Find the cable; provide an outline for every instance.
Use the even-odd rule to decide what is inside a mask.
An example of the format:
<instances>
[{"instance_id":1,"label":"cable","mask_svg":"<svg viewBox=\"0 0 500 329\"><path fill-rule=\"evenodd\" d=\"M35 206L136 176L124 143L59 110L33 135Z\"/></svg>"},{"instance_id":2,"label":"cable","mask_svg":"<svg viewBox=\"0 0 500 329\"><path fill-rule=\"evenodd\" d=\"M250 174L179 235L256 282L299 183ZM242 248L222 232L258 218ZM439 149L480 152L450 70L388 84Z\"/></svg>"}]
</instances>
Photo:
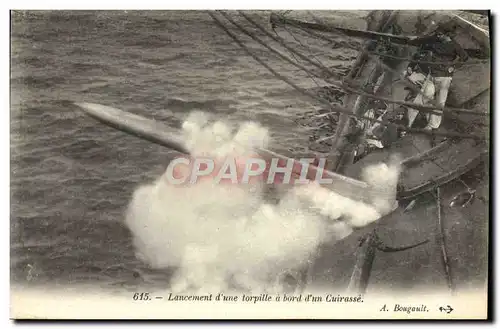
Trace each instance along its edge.
<instances>
[{"instance_id":1,"label":"cable","mask_svg":"<svg viewBox=\"0 0 500 329\"><path fill-rule=\"evenodd\" d=\"M410 57L399 56L390 54L373 51L366 51L366 53L377 56L382 57L394 59L404 61L409 61L414 63L425 64L450 65L466 66L470 65L483 64L491 61L487 59L483 60L463 61L429 61L413 59ZM316 38L332 43L332 42L329 38L308 29L304 27L295 25L292 24L292 27L299 29L304 32ZM349 46L348 48L354 50L361 51L361 48L358 46Z\"/></svg>"},{"instance_id":2,"label":"cable","mask_svg":"<svg viewBox=\"0 0 500 329\"><path fill-rule=\"evenodd\" d=\"M292 48L286 44L284 40L278 36L277 37L268 32L268 31L255 21L255 20L245 13L241 11L237 12L246 19L265 34L276 42L282 45L286 49L291 52L295 54L305 61L316 67L326 74L329 77L333 77L339 80L343 80L340 76L325 66L319 63L314 62L306 56L296 51Z\"/></svg>"},{"instance_id":3,"label":"cable","mask_svg":"<svg viewBox=\"0 0 500 329\"><path fill-rule=\"evenodd\" d=\"M316 84L318 88L322 88L321 87L314 77L314 75L310 74L307 70L306 72L307 74L312 81ZM295 56L293 52L289 52L290 54L295 60L298 64L299 61ZM273 26L273 32L277 35L275 36L280 37L278 33L277 32ZM297 41L298 41L291 33L290 35ZM319 64L322 65L322 63L318 60L316 59ZM283 16L284 18L284 13ZM312 56L312 51L311 54ZM313 55L312 57L314 57Z\"/></svg>"},{"instance_id":4,"label":"cable","mask_svg":"<svg viewBox=\"0 0 500 329\"><path fill-rule=\"evenodd\" d=\"M376 56L367 52L365 53L374 60L385 69L391 72L400 76L401 80L404 84L415 92L419 92L420 91L413 82L409 80L406 76L401 74L390 67L384 63ZM300 25L297 25L292 19L285 23L284 18L281 22L283 26L285 24L291 25L296 27L300 27ZM348 37L345 33L337 30L336 29L334 33ZM426 96L423 97L426 98L432 103L430 104L436 105L435 101ZM482 115L488 115L487 112L481 112L473 111ZM456 110L448 107L444 108L452 111ZM460 109L461 112L464 112L464 109ZM468 113L470 112L465 112Z\"/></svg>"},{"instance_id":5,"label":"cable","mask_svg":"<svg viewBox=\"0 0 500 329\"><path fill-rule=\"evenodd\" d=\"M422 105L403 101L398 101L383 97L351 87L344 82L341 84L328 78L323 78L320 76L309 70L300 64L295 62L278 51L274 49L261 40L254 34L250 31L247 30L233 20L229 18L228 19L243 32L279 56L293 65L303 70L310 75L320 78L338 88L348 92L383 101L414 108L424 112L428 112L437 115L442 115L447 112L451 112L482 116L490 115L489 113L466 109L447 107L435 107L426 105ZM304 59L309 63L318 67L328 76L337 75L323 65L315 63L302 54L287 46L282 40L278 40L261 26L247 15L241 12L239 13L266 34L284 46L292 55L295 54ZM421 91L412 82L408 80L407 84L409 83L414 91L419 92ZM386 69L388 69L385 64L378 62ZM388 68L394 73L394 69ZM226 17L227 19L227 14L222 13Z\"/></svg>"},{"instance_id":6,"label":"cable","mask_svg":"<svg viewBox=\"0 0 500 329\"><path fill-rule=\"evenodd\" d=\"M470 134L448 133L432 132L422 129L415 129L411 128L409 129L401 125L397 125L389 122L386 120L379 120L357 115L347 109L332 105L329 101L322 99L298 86L289 79L279 73L267 64L255 54L235 35L211 12L207 10L207 14L212 17L217 25L222 29L253 58L260 64L270 71L275 76L288 84L296 90L309 97L330 107L335 112L344 113L349 116L361 119L365 119L382 124L385 126L392 125L404 131L428 135L475 139L482 140L487 138L484 136L478 136Z\"/></svg>"}]
</instances>

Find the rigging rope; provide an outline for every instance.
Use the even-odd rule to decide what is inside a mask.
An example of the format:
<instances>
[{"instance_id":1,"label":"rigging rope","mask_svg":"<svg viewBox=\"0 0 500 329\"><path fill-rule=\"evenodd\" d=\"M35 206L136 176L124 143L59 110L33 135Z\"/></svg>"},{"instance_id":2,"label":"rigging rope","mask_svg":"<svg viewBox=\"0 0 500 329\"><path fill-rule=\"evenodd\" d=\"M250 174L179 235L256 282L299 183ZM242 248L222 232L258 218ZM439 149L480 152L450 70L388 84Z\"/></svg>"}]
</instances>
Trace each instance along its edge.
<instances>
[{"instance_id":1,"label":"rigging rope","mask_svg":"<svg viewBox=\"0 0 500 329\"><path fill-rule=\"evenodd\" d=\"M311 57L315 59L319 64L324 66L322 62L315 56L313 54L310 48L308 48L309 52ZM302 47L307 48L287 29L284 29L296 40ZM308 72L309 77L315 82L318 87L320 87L318 83L316 81L313 75L310 75ZM298 63L298 61L294 54L290 52L290 53L294 58ZM278 34L274 29L275 34L279 36Z\"/></svg>"},{"instance_id":2,"label":"rigging rope","mask_svg":"<svg viewBox=\"0 0 500 329\"><path fill-rule=\"evenodd\" d=\"M343 79L341 76L332 71L328 68L320 63L316 63L306 56L299 52L298 52L289 46L287 44L283 39L278 36L275 36L268 31L247 14L239 10L238 13L269 37L289 51L293 53L305 61L316 67L326 74L330 77L333 77L339 80Z\"/></svg>"},{"instance_id":3,"label":"rigging rope","mask_svg":"<svg viewBox=\"0 0 500 329\"><path fill-rule=\"evenodd\" d=\"M293 65L303 70L310 75L322 79L326 82L336 87L345 91L381 101L388 102L417 109L423 112L428 112L437 115L442 115L447 112L451 112L482 116L486 116L490 114L486 112L458 108L448 107L443 108L432 106L415 104L410 102L398 101L383 97L357 89L347 85L345 81L343 83L339 83L330 79L329 77L338 77L338 74L335 73L322 64L316 63L287 45L282 39L278 39L267 31L259 24L245 13L239 11L239 13L251 23L262 31L267 35L287 49L293 55L294 53L309 63L321 69L328 77L324 78L306 68L300 64L295 62L278 51L272 48L250 31L247 30L233 20L229 18L227 14L221 12L222 14L243 32L279 56ZM415 91L420 93L420 89L416 86L411 81L407 80L406 84ZM400 74L383 63L379 62L385 69L389 70L393 73Z\"/></svg>"},{"instance_id":4,"label":"rigging rope","mask_svg":"<svg viewBox=\"0 0 500 329\"><path fill-rule=\"evenodd\" d=\"M368 51L364 51L368 56L373 59L386 70L398 75L402 78L400 81L410 88L415 92L419 93L420 89L412 82L405 76L401 74L387 65L381 61L379 57ZM293 21L294 20L286 22L282 20L281 24L287 24L300 29L305 29ZM349 38L346 34L340 31L336 30L330 32ZM424 95L422 95L426 98L434 105L436 105L434 100ZM479 114L476 115L488 115L486 111L485 112L481 112L473 111ZM322 22L317 18L311 13L310 13L317 22ZM462 112L468 110L464 109L460 109ZM454 108L444 107L450 110ZM358 49L360 52L364 50ZM440 109L437 106L436 109ZM451 111L456 111L455 109ZM463 113L468 113L467 111Z\"/></svg>"},{"instance_id":5,"label":"rigging rope","mask_svg":"<svg viewBox=\"0 0 500 329\"><path fill-rule=\"evenodd\" d=\"M414 63L425 64L448 65L466 66L470 65L483 64L491 61L486 59L482 60L478 60L460 61L461 60L453 61L430 61L414 59L410 57L399 56L375 51L367 51L365 52L371 55L404 61L410 61ZM332 43L332 41L327 37L323 35L310 30L304 27L291 24L289 24L293 27L297 28L313 37ZM348 48L354 50L361 51L361 47L353 45L349 45ZM345 36L346 35L340 35Z\"/></svg>"},{"instance_id":6,"label":"rigging rope","mask_svg":"<svg viewBox=\"0 0 500 329\"><path fill-rule=\"evenodd\" d=\"M422 129L406 128L405 126L392 123L387 120L380 120L359 115L353 113L347 109L332 105L329 101L318 97L312 93L300 87L287 78L276 71L255 54L234 34L210 11L206 13L211 16L215 23L223 30L241 47L254 59L278 78L288 84L296 90L305 95L330 107L333 111L346 114L351 117L368 120L372 122L377 122L385 126L393 126L401 130L414 133L437 136L443 136L461 138L475 139L482 140L486 139L486 136L478 136L469 134L434 132L430 132L426 130Z\"/></svg>"}]
</instances>

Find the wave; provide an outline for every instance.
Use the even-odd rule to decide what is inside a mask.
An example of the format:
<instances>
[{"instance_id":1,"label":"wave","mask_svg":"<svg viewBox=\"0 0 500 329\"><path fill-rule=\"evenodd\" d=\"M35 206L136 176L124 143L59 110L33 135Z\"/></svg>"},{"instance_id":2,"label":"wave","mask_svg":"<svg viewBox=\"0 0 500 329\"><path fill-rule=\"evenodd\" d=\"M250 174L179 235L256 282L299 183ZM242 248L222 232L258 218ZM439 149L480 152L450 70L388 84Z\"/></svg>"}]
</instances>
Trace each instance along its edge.
<instances>
[{"instance_id":1,"label":"wave","mask_svg":"<svg viewBox=\"0 0 500 329\"><path fill-rule=\"evenodd\" d=\"M169 109L174 111L178 110L189 111L196 109L203 110L214 110L218 108L225 107L232 105L238 104L238 101L234 100L222 99L211 99L200 101L202 100L187 100L180 98L170 98L166 100L165 106Z\"/></svg>"}]
</instances>

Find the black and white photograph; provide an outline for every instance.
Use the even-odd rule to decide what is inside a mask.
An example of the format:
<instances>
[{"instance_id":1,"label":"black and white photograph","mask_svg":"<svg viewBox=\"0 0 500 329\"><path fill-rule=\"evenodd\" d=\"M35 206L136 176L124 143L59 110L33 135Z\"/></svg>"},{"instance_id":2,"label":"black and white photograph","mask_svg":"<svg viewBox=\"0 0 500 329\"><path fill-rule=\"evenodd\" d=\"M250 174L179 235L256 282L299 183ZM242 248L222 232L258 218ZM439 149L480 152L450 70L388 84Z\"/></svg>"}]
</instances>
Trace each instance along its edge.
<instances>
[{"instance_id":1,"label":"black and white photograph","mask_svg":"<svg viewBox=\"0 0 500 329\"><path fill-rule=\"evenodd\" d=\"M490 229L491 11L484 10L331 10L10 10L10 318L15 319L387 319L488 319Z\"/></svg>"}]
</instances>

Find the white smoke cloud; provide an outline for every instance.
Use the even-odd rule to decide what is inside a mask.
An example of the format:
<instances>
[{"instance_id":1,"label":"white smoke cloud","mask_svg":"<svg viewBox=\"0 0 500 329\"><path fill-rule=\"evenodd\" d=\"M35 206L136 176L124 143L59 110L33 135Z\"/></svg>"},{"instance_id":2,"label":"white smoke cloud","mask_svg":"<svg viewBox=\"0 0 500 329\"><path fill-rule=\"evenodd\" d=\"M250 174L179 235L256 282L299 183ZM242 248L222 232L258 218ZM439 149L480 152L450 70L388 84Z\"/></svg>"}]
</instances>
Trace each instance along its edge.
<instances>
[{"instance_id":1,"label":"white smoke cloud","mask_svg":"<svg viewBox=\"0 0 500 329\"><path fill-rule=\"evenodd\" d=\"M277 205L268 203L262 197L263 185L253 184L251 188L244 184L216 184L207 180L191 185L171 186L163 175L150 184L139 187L134 193L126 215L126 224L132 233L137 257L154 268L178 267L171 283L171 291L219 292L232 288L249 290L253 292L268 291L280 291L279 276L288 271L296 271L304 267L314 254L321 243L341 239L349 235L355 227L361 227L374 221L390 210L395 200L395 190L400 168L393 164L381 164L365 169L364 179L375 186L384 186L383 198L375 196L371 205L346 198L314 183L294 187L286 192ZM269 137L267 129L254 122L243 123L236 131L223 122L209 123L209 118L203 112L193 112L183 124L183 133L186 145L193 156L211 156L219 159L235 155L253 154L254 147L268 147Z\"/></svg>"}]
</instances>

